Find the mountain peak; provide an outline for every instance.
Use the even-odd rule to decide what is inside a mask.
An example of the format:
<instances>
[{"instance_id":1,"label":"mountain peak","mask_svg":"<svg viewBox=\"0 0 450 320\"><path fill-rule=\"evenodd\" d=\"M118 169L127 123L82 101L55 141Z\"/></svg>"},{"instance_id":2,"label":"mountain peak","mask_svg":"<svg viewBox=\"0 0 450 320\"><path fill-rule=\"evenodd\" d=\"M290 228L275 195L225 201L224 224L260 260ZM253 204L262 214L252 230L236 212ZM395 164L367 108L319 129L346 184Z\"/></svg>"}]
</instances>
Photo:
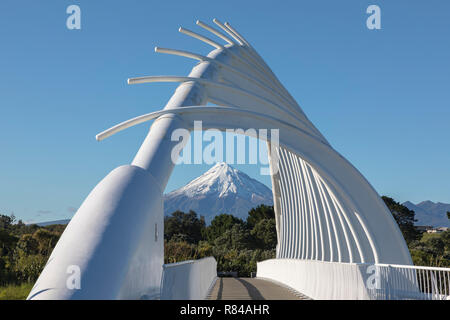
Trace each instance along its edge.
<instances>
[{"instance_id":1,"label":"mountain peak","mask_svg":"<svg viewBox=\"0 0 450 320\"><path fill-rule=\"evenodd\" d=\"M415 205L417 205L418 206L428 205L432 205L436 204L432 201L430 200L426 200L421 202Z\"/></svg>"},{"instance_id":2,"label":"mountain peak","mask_svg":"<svg viewBox=\"0 0 450 320\"><path fill-rule=\"evenodd\" d=\"M446 215L446 211L450 211L450 204L439 202L436 203L429 200L427 200L414 204L409 201L403 203L407 208L415 212L415 217L418 221L414 225L428 225L436 227L441 227L450 226L449 221Z\"/></svg>"},{"instance_id":3,"label":"mountain peak","mask_svg":"<svg viewBox=\"0 0 450 320\"><path fill-rule=\"evenodd\" d=\"M191 181L186 185L165 195L165 214L169 214L177 210L187 211L192 210L205 217L208 223L216 214L227 213L232 214L240 218L245 219L250 209L260 204L273 205L272 192L268 187L244 173L232 167L224 162L219 162L203 174Z\"/></svg>"},{"instance_id":4,"label":"mountain peak","mask_svg":"<svg viewBox=\"0 0 450 320\"><path fill-rule=\"evenodd\" d=\"M223 167L228 168L233 168L225 162L217 162L210 170L213 168Z\"/></svg>"},{"instance_id":5,"label":"mountain peak","mask_svg":"<svg viewBox=\"0 0 450 320\"><path fill-rule=\"evenodd\" d=\"M235 174L239 171L226 163L224 162L218 162L206 172L203 174Z\"/></svg>"}]
</instances>

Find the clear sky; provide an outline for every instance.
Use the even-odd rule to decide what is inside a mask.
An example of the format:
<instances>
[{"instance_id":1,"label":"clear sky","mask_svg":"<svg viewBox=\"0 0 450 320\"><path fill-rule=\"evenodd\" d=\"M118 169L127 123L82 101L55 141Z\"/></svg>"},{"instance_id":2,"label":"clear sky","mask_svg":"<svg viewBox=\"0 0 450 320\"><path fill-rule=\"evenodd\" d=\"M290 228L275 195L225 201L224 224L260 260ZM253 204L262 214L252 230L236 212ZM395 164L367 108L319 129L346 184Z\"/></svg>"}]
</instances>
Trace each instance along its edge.
<instances>
[{"instance_id":1,"label":"clear sky","mask_svg":"<svg viewBox=\"0 0 450 320\"><path fill-rule=\"evenodd\" d=\"M95 141L95 134L123 120L162 108L177 85L169 84L126 85L127 77L147 75L187 75L195 62L186 59L153 53L154 46L177 48L205 54L212 50L208 46L177 32L179 25L203 33L195 24L197 18L209 23L214 17L231 23L249 40L302 107L306 114L334 147L360 170L380 194L389 195L400 201L418 202L424 200L450 202L450 2L442 0L412 1L407 0L383 1L262 1L174 1L28 0L1 0L0 8L0 213L13 214L26 221L46 221L70 217L95 185L110 171L120 165L130 163L148 130L148 124L129 129L103 142ZM207 165L177 166L167 188L167 192L183 185L207 169ZM81 7L81 30L68 30L66 9L71 3ZM381 7L381 30L368 30L366 9L371 3ZM236 166L270 186L270 178L258 176L258 166Z\"/></svg>"}]
</instances>

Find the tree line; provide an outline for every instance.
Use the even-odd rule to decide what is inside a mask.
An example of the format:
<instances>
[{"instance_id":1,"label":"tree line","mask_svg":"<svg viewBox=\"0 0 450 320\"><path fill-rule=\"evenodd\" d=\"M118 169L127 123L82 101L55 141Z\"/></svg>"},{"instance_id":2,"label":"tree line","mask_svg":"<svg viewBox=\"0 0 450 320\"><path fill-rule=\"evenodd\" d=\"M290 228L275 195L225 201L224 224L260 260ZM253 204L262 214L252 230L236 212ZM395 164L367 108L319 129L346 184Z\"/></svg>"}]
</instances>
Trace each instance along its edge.
<instances>
[{"instance_id":1,"label":"tree line","mask_svg":"<svg viewBox=\"0 0 450 320\"><path fill-rule=\"evenodd\" d=\"M27 225L20 221L16 221L15 216L0 215L0 285L28 283L36 281L65 227L64 225L56 225L44 227L40 227L36 225Z\"/></svg>"},{"instance_id":2,"label":"tree line","mask_svg":"<svg viewBox=\"0 0 450 320\"><path fill-rule=\"evenodd\" d=\"M437 234L429 234L421 232L414 226L414 222L416 222L414 211L401 204L390 197L383 196L382 198L389 209L398 225L408 246L414 265L424 266L445 267L450 267L450 230Z\"/></svg>"},{"instance_id":3,"label":"tree line","mask_svg":"<svg viewBox=\"0 0 450 320\"><path fill-rule=\"evenodd\" d=\"M222 214L215 216L210 225L206 226L204 217L200 217L193 211L186 212L176 211L165 219L165 240L165 263L172 263L186 260L197 259L209 256L214 256L218 265L218 271L230 271L237 272L239 276L250 276L250 273L256 271L256 262L274 258L277 241L274 210L272 206L261 205L249 211L246 221L229 214Z\"/></svg>"},{"instance_id":4,"label":"tree line","mask_svg":"<svg viewBox=\"0 0 450 320\"><path fill-rule=\"evenodd\" d=\"M272 206L261 205L249 211L248 217L245 221L228 214L220 214L213 219L210 225L206 225L204 217L199 216L193 211L186 212L176 211L169 216L165 217L164 230L165 263L172 263L186 260L197 259L209 256L214 256L218 264L218 271L235 271L241 276L249 276L251 272L256 272L256 262L275 257L277 240L274 211ZM65 228L64 225L41 226L33 225L27 225L14 217L0 214L0 286L11 284L31 283L35 282ZM445 267L450 267L450 231L437 234L425 234L421 232L414 226L415 218L414 212L389 197L382 197L398 225L410 250L414 265Z\"/></svg>"}]
</instances>

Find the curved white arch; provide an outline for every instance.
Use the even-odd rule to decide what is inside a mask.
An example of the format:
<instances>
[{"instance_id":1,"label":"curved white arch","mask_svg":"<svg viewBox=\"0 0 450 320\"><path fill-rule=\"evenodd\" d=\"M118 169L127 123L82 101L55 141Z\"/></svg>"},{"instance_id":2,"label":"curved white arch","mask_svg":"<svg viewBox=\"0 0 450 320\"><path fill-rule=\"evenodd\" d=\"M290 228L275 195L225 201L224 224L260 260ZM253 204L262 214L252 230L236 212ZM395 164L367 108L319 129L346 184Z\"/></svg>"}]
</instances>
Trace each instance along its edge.
<instances>
[{"instance_id":1,"label":"curved white arch","mask_svg":"<svg viewBox=\"0 0 450 320\"><path fill-rule=\"evenodd\" d=\"M225 35L200 21L196 24L224 41L225 45L182 27L179 31L215 47L206 57L199 54L157 47L155 51L173 54L199 60L188 76L155 76L129 79L129 84L164 81L181 83L163 110L153 112L125 121L96 135L99 141L125 129L150 120L156 120L131 164L115 169L94 188L65 230L44 270L29 295L32 299L99 299L136 298L157 294L160 286L163 260L163 243L156 230L163 230L163 214L162 193L174 167L170 152L178 142L168 139L173 131L180 128L194 130L194 121L202 121L202 129L243 129L246 134L257 134L252 129L278 130L279 145L268 140L270 166L277 231L277 258L312 260L334 262L412 264L408 249L395 221L383 201L362 174L334 149L306 116L304 112L249 42L232 25L213 19L214 23L224 31ZM82 289L77 292L66 287L67 266L79 265L82 275ZM205 106L209 100L221 106Z\"/></svg>"},{"instance_id":2,"label":"curved white arch","mask_svg":"<svg viewBox=\"0 0 450 320\"><path fill-rule=\"evenodd\" d=\"M315 164L323 161L316 160L322 158L333 158L332 162L344 164L346 169L359 180L358 187L360 182L365 182L364 178L346 161L336 151L313 136L289 123L264 114L242 109L230 107L191 106L177 109L163 110L132 119L105 131L97 136L100 140L133 125L156 118L162 115L171 113L183 115L183 119L188 123L201 120L204 129L213 128L222 130L239 127L245 130L250 128L263 129L280 129L280 144L288 150L301 157L309 166L314 167L318 175L327 179L320 178L319 182L327 187L321 192L326 192L330 198L334 213L339 221L340 229L343 233L346 246L340 246L340 251L344 250L350 254L349 262L366 262L362 250L369 251L369 256L373 262L386 261L383 257L379 257L379 249L372 234L367 235L368 227L360 222L361 211L356 210L358 216L353 212L348 212L344 210L335 192L331 190L330 185L326 180L333 181L332 185L344 191L349 188L334 180L331 175L325 173L330 171L324 169L326 165L321 165L316 169ZM309 193L309 211L319 210L320 205L315 206L311 203L319 200L321 195L315 195L316 199L311 196L310 179L303 163L302 168L306 193ZM368 245L363 249L357 238L356 232L351 230L356 222L365 230ZM395 223L389 213L385 211L383 219L384 223L379 222L382 227L383 232L379 232L379 240L391 237L385 234L384 229L388 223ZM312 148L305 151L301 145L306 141L316 145L316 149L322 149L319 155L312 157ZM308 242L316 242L313 224L314 214L309 219L311 227L307 229L312 236ZM351 242L360 253L357 260L352 259L352 249ZM397 244L403 241L397 229ZM366 185L365 192L373 191L370 185ZM307 251L317 250L315 244ZM388 259L401 258L390 255ZM255 127L255 118L260 122ZM342 166L338 173L343 175ZM382 204L378 203L379 208L383 208ZM392 242L389 246L396 246ZM355 191L346 193L355 194ZM395 230L396 226L390 225ZM323 205L329 206L329 202ZM355 208L360 208L356 204ZM404 258L409 258L406 254ZM293 191L289 189L288 193Z\"/></svg>"}]
</instances>

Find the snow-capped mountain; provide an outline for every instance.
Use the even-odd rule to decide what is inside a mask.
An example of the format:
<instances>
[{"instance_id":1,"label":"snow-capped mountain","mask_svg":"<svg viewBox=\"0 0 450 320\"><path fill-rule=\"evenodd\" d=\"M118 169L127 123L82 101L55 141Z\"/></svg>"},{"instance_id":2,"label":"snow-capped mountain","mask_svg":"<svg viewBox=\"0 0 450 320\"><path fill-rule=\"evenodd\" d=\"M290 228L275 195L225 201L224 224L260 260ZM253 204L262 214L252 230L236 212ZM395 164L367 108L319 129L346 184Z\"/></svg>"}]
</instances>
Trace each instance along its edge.
<instances>
[{"instance_id":1,"label":"snow-capped mountain","mask_svg":"<svg viewBox=\"0 0 450 320\"><path fill-rule=\"evenodd\" d=\"M428 201L423 201L417 204L414 204L409 201L404 202L403 205L409 209L415 211L415 217L418 221L414 225L423 225L437 227L450 227L449 220L446 213L448 211L450 211L450 204L443 203L439 202L435 203L431 201L427 200Z\"/></svg>"},{"instance_id":2,"label":"snow-capped mountain","mask_svg":"<svg viewBox=\"0 0 450 320\"><path fill-rule=\"evenodd\" d=\"M228 213L245 220L249 210L261 204L272 205L273 201L272 192L268 187L238 170L225 163L218 163L205 173L190 182L186 185L165 195L164 198L164 211L166 215L178 210L186 212L193 209L197 214L205 216L206 223L208 223L217 215L223 213Z\"/></svg>"}]
</instances>

